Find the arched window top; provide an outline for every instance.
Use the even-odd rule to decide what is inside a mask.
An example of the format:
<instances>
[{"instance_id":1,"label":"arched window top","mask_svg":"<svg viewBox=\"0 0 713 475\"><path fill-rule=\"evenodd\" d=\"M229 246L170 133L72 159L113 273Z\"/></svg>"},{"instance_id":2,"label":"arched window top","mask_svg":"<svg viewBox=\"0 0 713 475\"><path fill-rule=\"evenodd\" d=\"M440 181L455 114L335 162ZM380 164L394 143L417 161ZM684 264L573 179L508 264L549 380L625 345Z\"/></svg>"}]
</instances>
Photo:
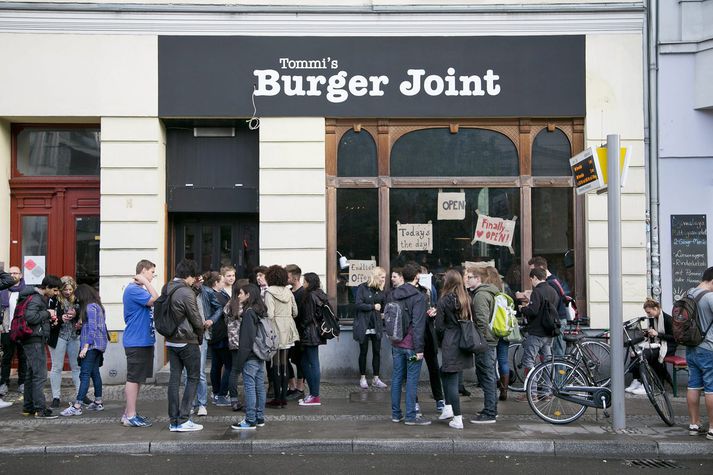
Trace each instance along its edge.
<instances>
[{"instance_id":1,"label":"arched window top","mask_svg":"<svg viewBox=\"0 0 713 475\"><path fill-rule=\"evenodd\" d=\"M391 153L391 176L517 176L519 172L519 162L516 147L510 139L501 133L490 130L474 128L461 128L454 134L447 128L433 128L414 131L403 136L393 145Z\"/></svg>"},{"instance_id":2,"label":"arched window top","mask_svg":"<svg viewBox=\"0 0 713 475\"><path fill-rule=\"evenodd\" d=\"M571 174L569 159L572 156L570 143L566 135L559 129L549 132L546 128L538 133L533 143L532 152L532 176L566 176Z\"/></svg>"},{"instance_id":3,"label":"arched window top","mask_svg":"<svg viewBox=\"0 0 713 475\"><path fill-rule=\"evenodd\" d=\"M342 136L338 146L337 157L337 176L342 177L373 177L377 175L377 151L376 144L370 133L364 130L356 133L352 128Z\"/></svg>"}]
</instances>

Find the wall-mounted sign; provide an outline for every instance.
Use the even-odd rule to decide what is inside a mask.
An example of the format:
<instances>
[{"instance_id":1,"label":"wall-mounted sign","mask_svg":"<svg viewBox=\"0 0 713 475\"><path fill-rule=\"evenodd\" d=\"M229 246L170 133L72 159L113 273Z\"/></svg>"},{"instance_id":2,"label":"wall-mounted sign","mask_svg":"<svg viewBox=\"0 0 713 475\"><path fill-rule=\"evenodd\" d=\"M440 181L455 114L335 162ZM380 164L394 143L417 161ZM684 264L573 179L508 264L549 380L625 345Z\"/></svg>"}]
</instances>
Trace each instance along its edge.
<instances>
[{"instance_id":1,"label":"wall-mounted sign","mask_svg":"<svg viewBox=\"0 0 713 475\"><path fill-rule=\"evenodd\" d=\"M357 260L351 259L349 262L349 276L347 286L357 286L369 280L372 271L376 266L376 261L372 260Z\"/></svg>"},{"instance_id":2,"label":"wall-mounted sign","mask_svg":"<svg viewBox=\"0 0 713 475\"><path fill-rule=\"evenodd\" d=\"M585 117L585 35L560 36L380 37L316 37L158 36L159 79L159 116L166 117L249 117L253 114L253 98L258 117L517 117L525 116Z\"/></svg>"},{"instance_id":3,"label":"wall-mounted sign","mask_svg":"<svg viewBox=\"0 0 713 475\"><path fill-rule=\"evenodd\" d=\"M466 200L464 192L438 192L437 211L437 220L464 220L466 212Z\"/></svg>"},{"instance_id":4,"label":"wall-mounted sign","mask_svg":"<svg viewBox=\"0 0 713 475\"><path fill-rule=\"evenodd\" d=\"M26 284L31 285L40 285L45 276L46 269L45 262L45 256L24 256L23 267L23 276Z\"/></svg>"},{"instance_id":5,"label":"wall-mounted sign","mask_svg":"<svg viewBox=\"0 0 713 475\"><path fill-rule=\"evenodd\" d=\"M671 215L671 260L673 301L679 299L689 288L699 285L703 272L709 267L707 256L707 224L706 215Z\"/></svg>"},{"instance_id":6,"label":"wall-mounted sign","mask_svg":"<svg viewBox=\"0 0 713 475\"><path fill-rule=\"evenodd\" d=\"M513 254L514 252L511 246L515 230L516 217L510 220L492 217L479 213L473 240L470 244L474 244L478 241L488 244L507 247Z\"/></svg>"},{"instance_id":7,"label":"wall-mounted sign","mask_svg":"<svg viewBox=\"0 0 713 475\"><path fill-rule=\"evenodd\" d=\"M570 166L575 181L576 191L579 195L586 193L590 191L602 190L607 188L607 147L589 147L584 150L570 159ZM628 147L620 147L620 184L623 188L627 182L630 157L630 153Z\"/></svg>"},{"instance_id":8,"label":"wall-mounted sign","mask_svg":"<svg viewBox=\"0 0 713 475\"><path fill-rule=\"evenodd\" d=\"M426 251L431 252L433 248L433 239L432 224L430 221L425 224L402 224L397 221L397 252L408 251Z\"/></svg>"}]
</instances>

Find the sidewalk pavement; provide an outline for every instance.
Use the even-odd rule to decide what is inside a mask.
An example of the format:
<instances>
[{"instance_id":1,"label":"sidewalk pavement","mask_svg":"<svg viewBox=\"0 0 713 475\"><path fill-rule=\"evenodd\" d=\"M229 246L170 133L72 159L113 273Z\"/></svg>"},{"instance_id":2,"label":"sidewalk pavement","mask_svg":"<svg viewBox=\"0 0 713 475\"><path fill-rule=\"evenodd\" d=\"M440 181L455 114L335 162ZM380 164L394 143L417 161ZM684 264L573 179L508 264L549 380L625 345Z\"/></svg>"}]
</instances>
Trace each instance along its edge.
<instances>
[{"instance_id":1,"label":"sidewalk pavement","mask_svg":"<svg viewBox=\"0 0 713 475\"><path fill-rule=\"evenodd\" d=\"M39 420L21 415L21 395L10 392L4 400L16 402L13 406L0 410L0 454L124 453L128 454L221 453L252 454L364 453L368 454L423 453L523 454L557 456L591 456L641 458L693 456L713 456L713 442L701 436L688 436L685 399L680 397L673 401L676 425L670 428L660 420L646 397L626 395L627 429L616 434L611 428L611 420L591 408L575 423L562 426L549 425L534 415L526 402L516 402L511 391L508 401L498 403L499 416L496 424L477 425L467 422L482 407L482 391L470 386L473 396L461 398L465 426L463 430L450 429L446 422L437 420L438 414L426 384L419 385L419 400L424 417L434 421L430 426L407 426L390 422L390 390L361 389L355 384L336 384L323 381L321 389L322 407L301 407L293 400L283 409L266 409L266 426L252 431L232 431L229 424L242 419L244 413L209 405L207 417L195 417L194 421L204 425L204 430L190 433L169 433L165 386L147 385L142 388L138 405L139 412L155 423L150 428L127 428L119 424L123 409L123 386L108 386L104 388L105 411L49 420ZM63 388L63 401L71 399L71 388Z\"/></svg>"}]
</instances>

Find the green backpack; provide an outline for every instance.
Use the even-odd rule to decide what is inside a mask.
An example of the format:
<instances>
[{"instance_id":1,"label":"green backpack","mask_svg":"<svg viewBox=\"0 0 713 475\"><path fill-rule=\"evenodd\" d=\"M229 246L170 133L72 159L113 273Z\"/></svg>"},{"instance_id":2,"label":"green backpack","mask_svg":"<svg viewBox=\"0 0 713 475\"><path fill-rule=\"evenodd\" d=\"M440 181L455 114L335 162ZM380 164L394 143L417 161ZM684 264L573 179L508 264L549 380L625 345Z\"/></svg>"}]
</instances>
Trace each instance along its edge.
<instances>
[{"instance_id":1,"label":"green backpack","mask_svg":"<svg viewBox=\"0 0 713 475\"><path fill-rule=\"evenodd\" d=\"M518 324L513 300L510 296L502 292L498 292L494 298L493 311L490 322L490 330L495 337L503 338L509 336L513 330Z\"/></svg>"}]
</instances>

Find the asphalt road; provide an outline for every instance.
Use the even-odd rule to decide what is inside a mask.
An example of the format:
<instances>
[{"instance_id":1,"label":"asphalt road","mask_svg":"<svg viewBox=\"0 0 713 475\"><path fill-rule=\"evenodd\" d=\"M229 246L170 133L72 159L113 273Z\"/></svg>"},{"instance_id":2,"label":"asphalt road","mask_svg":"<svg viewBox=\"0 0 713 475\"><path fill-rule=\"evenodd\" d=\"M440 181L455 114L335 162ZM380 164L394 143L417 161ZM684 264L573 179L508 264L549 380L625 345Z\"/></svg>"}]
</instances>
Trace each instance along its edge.
<instances>
[{"instance_id":1,"label":"asphalt road","mask_svg":"<svg viewBox=\"0 0 713 475\"><path fill-rule=\"evenodd\" d=\"M505 474L539 473L556 474L570 473L579 475L592 474L635 474L664 473L709 474L713 472L713 457L706 459L688 459L684 458L668 460L669 467L654 468L645 464L661 462L651 459L638 461L644 465L636 465L636 460L588 458L451 455L305 455L293 454L271 455L148 455L0 456L0 474L26 474L49 473L53 475L90 473L131 475L152 474L178 474L201 473L207 474L264 473L286 473L353 474L376 473L403 474L470 473Z\"/></svg>"}]
</instances>

